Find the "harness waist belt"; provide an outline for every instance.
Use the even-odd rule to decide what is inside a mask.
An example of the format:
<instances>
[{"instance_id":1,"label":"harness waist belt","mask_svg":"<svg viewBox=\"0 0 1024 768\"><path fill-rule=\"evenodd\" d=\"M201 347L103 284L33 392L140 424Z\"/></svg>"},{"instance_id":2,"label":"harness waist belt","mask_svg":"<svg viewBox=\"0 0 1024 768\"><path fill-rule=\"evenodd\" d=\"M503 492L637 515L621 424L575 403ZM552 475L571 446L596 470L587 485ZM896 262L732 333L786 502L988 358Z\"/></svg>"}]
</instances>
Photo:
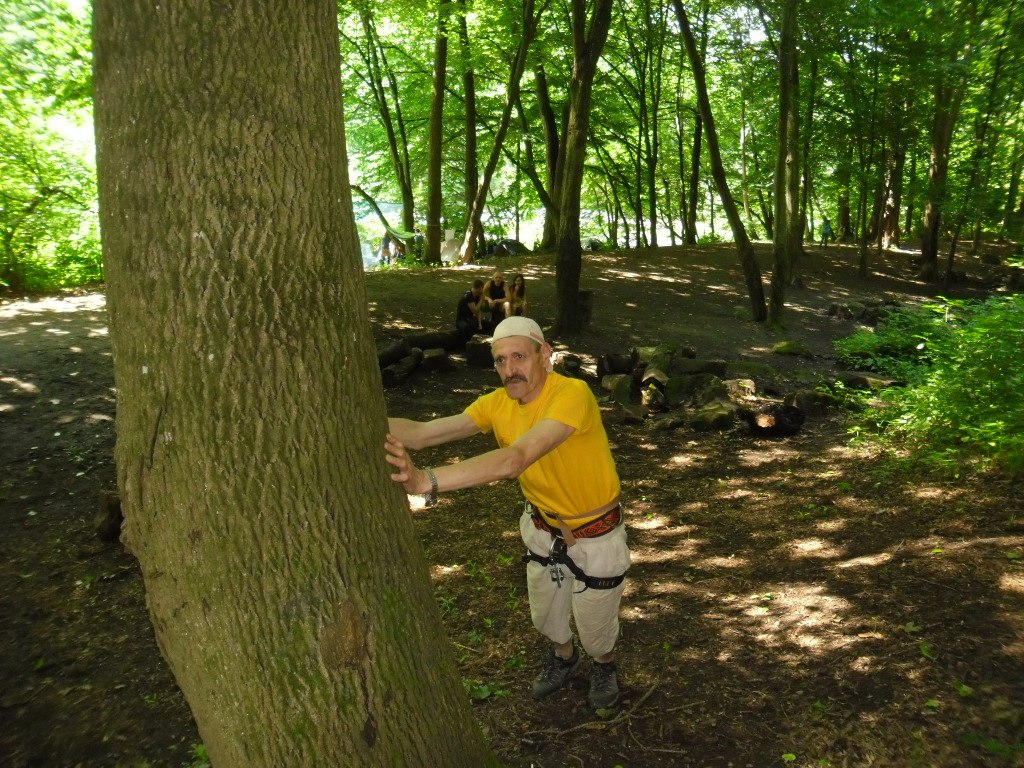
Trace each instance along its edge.
<instances>
[{"instance_id":1,"label":"harness waist belt","mask_svg":"<svg viewBox=\"0 0 1024 768\"><path fill-rule=\"evenodd\" d=\"M563 539L556 539L550 555L546 557L529 551L522 558L523 563L536 562L546 567L558 564L566 566L573 574L577 581L582 582L586 588L597 589L612 589L620 585L625 577L625 573L611 577L595 577L587 575L573 560L569 555Z\"/></svg>"},{"instance_id":2,"label":"harness waist belt","mask_svg":"<svg viewBox=\"0 0 1024 768\"><path fill-rule=\"evenodd\" d=\"M597 518L576 528L571 529L572 537L577 538L595 538L607 534L621 523L621 506L616 506ZM544 517L539 509L531 503L527 502L533 523L536 528L544 530L557 538L564 538L561 530L556 526L551 525Z\"/></svg>"}]
</instances>

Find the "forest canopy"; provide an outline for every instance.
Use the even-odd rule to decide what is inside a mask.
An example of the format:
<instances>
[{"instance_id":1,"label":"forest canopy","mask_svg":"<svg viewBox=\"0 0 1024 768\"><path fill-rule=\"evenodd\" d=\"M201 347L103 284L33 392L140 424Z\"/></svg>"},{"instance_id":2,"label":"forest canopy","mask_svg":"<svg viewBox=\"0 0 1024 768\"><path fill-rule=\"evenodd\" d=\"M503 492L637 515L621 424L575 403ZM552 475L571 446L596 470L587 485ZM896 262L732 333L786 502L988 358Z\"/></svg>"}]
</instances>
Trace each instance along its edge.
<instances>
[{"instance_id":1,"label":"forest canopy","mask_svg":"<svg viewBox=\"0 0 1024 768\"><path fill-rule=\"evenodd\" d=\"M867 4L775 2L735 3L701 1L684 4L707 82L726 181L751 238L774 239L779 197L787 194L777 162L783 148L799 170L794 220L803 239L818 238L827 217L837 239L868 246L920 248L925 261L938 265L940 240L951 265L956 248L976 248L983 238L1024 238L1024 127L1024 14L1013 0L914 4L885 0ZM557 202L552 196L572 89L575 20L569 4L395 0L389 3L341 2L339 22L351 183L390 212L381 214L397 232L433 225L463 236L476 190L485 189L479 248L504 237L552 250ZM682 41L678 4L653 0L613 2L607 35L594 76L580 208L582 238L616 248L732 239L712 177L707 128L698 110L693 68ZM88 8L59 0L0 0L0 80L2 151L0 158L0 289L37 290L102 280L91 134L91 61ZM429 221L431 146L439 153L438 222ZM375 215L361 219L363 240L376 242L385 230ZM779 73L783 60L795 63L789 81ZM791 119L790 133L782 132L783 104ZM537 25L531 36L523 35L531 18ZM445 78L434 78L440 60Z\"/></svg>"}]
</instances>

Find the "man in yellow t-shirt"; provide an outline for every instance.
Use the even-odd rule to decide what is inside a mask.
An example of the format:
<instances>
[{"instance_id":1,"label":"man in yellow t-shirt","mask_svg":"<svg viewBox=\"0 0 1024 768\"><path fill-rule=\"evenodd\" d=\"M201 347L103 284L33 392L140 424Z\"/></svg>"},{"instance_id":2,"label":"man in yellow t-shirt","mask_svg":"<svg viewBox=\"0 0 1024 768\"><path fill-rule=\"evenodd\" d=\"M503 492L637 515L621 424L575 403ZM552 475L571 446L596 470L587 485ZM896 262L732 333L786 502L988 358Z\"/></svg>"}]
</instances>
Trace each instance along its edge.
<instances>
[{"instance_id":1,"label":"man in yellow t-shirt","mask_svg":"<svg viewBox=\"0 0 1024 768\"><path fill-rule=\"evenodd\" d=\"M552 642L551 652L532 686L535 699L556 692L581 659L570 626L570 613L575 620L582 647L593 659L589 700L596 709L612 707L620 698L613 650L619 634L618 611L630 558L619 502L619 480L594 395L585 383L550 371L551 350L535 320L519 316L504 319L493 332L491 351L503 388L478 398L461 414L422 422L390 418L385 457L395 470L391 477L409 493L425 494L430 504L438 492L482 485L500 479L518 478L528 504L520 519L520 531L528 550L527 577L532 620L536 628ZM432 446L490 431L494 432L499 448L454 464L424 469L416 467L407 450Z\"/></svg>"}]
</instances>

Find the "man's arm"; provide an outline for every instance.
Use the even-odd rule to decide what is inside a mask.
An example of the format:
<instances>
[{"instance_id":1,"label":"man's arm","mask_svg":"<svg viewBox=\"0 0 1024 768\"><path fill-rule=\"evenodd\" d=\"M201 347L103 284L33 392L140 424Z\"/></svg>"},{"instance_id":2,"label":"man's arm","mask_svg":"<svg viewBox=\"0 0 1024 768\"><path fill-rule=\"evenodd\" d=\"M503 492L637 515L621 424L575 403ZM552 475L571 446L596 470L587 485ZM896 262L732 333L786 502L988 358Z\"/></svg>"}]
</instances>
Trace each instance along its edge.
<instances>
[{"instance_id":1,"label":"man's arm","mask_svg":"<svg viewBox=\"0 0 1024 768\"><path fill-rule=\"evenodd\" d=\"M389 432L407 447L415 450L469 437L481 431L468 415L463 413L426 422L419 422L402 418L389 418Z\"/></svg>"},{"instance_id":2,"label":"man's arm","mask_svg":"<svg viewBox=\"0 0 1024 768\"><path fill-rule=\"evenodd\" d=\"M439 492L483 485L496 480L516 478L534 462L554 449L572 435L575 428L551 419L544 419L508 447L498 449L449 465L442 465L433 469L437 480ZM395 432L388 436L386 460L397 470L390 475L392 480L401 484L407 493L414 494L427 493L431 488L430 480L425 471L415 466L406 449L406 445Z\"/></svg>"}]
</instances>

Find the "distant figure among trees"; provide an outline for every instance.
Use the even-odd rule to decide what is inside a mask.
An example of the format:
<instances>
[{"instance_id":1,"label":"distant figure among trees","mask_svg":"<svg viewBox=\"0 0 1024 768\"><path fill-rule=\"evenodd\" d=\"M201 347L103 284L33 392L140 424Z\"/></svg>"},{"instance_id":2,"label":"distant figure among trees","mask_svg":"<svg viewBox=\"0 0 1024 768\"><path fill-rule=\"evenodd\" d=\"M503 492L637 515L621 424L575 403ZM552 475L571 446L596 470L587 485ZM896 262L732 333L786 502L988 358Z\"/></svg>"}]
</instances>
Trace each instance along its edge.
<instances>
[{"instance_id":1,"label":"distant figure among trees","mask_svg":"<svg viewBox=\"0 0 1024 768\"><path fill-rule=\"evenodd\" d=\"M827 243L834 239L834 234L831 223L829 218L825 217L822 223L820 243L821 247L827 248Z\"/></svg>"}]
</instances>

